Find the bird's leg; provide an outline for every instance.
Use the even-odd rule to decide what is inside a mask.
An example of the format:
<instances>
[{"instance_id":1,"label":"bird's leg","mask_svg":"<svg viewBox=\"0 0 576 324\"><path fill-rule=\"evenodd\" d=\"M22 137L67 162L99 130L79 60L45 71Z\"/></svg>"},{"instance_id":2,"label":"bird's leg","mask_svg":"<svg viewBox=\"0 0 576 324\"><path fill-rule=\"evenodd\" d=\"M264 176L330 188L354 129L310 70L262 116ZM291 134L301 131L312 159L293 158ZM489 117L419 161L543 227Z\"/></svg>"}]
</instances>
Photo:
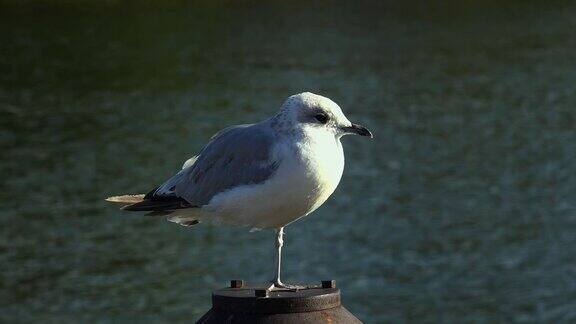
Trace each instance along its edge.
<instances>
[{"instance_id":1,"label":"bird's leg","mask_svg":"<svg viewBox=\"0 0 576 324\"><path fill-rule=\"evenodd\" d=\"M272 284L269 288L269 290L273 290L275 288L281 288L293 290L296 290L304 288L299 286L285 284L281 282L281 255L283 243L283 239L284 231L282 226L277 230L276 247L277 251L276 260L276 274L275 278L272 282Z\"/></svg>"},{"instance_id":2,"label":"bird's leg","mask_svg":"<svg viewBox=\"0 0 576 324\"><path fill-rule=\"evenodd\" d=\"M273 282L275 286L279 286L283 285L280 278L281 276L281 253L283 245L283 233L284 235L283 227L281 227L277 230L276 247L277 251L276 258L276 274L275 278Z\"/></svg>"}]
</instances>

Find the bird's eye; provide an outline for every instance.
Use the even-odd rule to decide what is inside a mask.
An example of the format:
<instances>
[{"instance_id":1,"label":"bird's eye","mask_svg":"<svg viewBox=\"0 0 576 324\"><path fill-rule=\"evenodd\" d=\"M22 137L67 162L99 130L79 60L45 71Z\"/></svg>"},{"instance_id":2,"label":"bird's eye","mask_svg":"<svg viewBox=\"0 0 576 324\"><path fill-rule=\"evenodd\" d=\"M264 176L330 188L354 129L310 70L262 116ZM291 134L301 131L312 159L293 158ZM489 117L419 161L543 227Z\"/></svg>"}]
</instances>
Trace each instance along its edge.
<instances>
[{"instance_id":1,"label":"bird's eye","mask_svg":"<svg viewBox=\"0 0 576 324\"><path fill-rule=\"evenodd\" d=\"M314 116L316 120L322 124L323 124L327 123L328 119L328 116L326 114L322 113L319 113Z\"/></svg>"}]
</instances>

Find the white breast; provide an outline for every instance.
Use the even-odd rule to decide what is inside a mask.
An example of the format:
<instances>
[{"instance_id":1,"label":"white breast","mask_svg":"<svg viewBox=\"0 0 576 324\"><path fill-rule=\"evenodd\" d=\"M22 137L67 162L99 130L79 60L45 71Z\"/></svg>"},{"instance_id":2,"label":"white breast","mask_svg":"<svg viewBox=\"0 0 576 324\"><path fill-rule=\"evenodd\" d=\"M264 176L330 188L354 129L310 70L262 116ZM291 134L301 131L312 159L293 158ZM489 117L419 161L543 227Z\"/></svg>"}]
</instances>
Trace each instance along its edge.
<instances>
[{"instance_id":1,"label":"white breast","mask_svg":"<svg viewBox=\"0 0 576 324\"><path fill-rule=\"evenodd\" d=\"M310 201L314 202L308 213L313 211L326 201L329 196L333 193L340 181L343 172L344 164L344 156L341 144L339 139L335 138L333 134L323 131L318 131L314 129L310 129L308 138L309 140L301 143L299 156L303 165L305 165L309 173L307 176L311 183L311 187L308 188Z\"/></svg>"},{"instance_id":2,"label":"white breast","mask_svg":"<svg viewBox=\"0 0 576 324\"><path fill-rule=\"evenodd\" d=\"M215 196L208 205L202 208L207 214L202 220L220 223L258 228L276 228L284 226L310 213L322 205L335 190L341 178L344 166L344 156L340 141L333 134L326 132L313 133L313 129L300 141L292 141L280 142L275 149L275 153L282 161L278 169L270 179L261 184L244 186L227 191Z\"/></svg>"}]
</instances>

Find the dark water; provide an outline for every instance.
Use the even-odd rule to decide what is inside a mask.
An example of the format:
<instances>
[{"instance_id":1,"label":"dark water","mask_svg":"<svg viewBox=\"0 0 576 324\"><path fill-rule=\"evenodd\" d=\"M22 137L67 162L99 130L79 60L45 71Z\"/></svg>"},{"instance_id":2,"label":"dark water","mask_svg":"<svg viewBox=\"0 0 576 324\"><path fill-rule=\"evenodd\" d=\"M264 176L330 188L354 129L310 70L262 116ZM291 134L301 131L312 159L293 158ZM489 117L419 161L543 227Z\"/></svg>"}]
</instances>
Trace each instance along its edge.
<instances>
[{"instance_id":1,"label":"dark water","mask_svg":"<svg viewBox=\"0 0 576 324\"><path fill-rule=\"evenodd\" d=\"M124 192L145 192L171 174L216 131L230 124L256 121L274 113L287 95L307 90L333 97L351 118L372 128L376 139L345 138L347 165L341 184L331 199L310 217L287 227L284 271L288 281L337 280L349 309L367 323L400 322L576 322L576 36L576 5L564 2L450 3L439 6L416 2L405 4L269 3L237 2L156 5L146 2L71 5L65 1L54 4L39 2L0 5L0 322L190 322L208 309L210 291L237 277L256 282L268 279L273 271L273 233L250 233L242 229L200 226L190 231L161 220L123 214L103 202L103 197Z\"/></svg>"}]
</instances>

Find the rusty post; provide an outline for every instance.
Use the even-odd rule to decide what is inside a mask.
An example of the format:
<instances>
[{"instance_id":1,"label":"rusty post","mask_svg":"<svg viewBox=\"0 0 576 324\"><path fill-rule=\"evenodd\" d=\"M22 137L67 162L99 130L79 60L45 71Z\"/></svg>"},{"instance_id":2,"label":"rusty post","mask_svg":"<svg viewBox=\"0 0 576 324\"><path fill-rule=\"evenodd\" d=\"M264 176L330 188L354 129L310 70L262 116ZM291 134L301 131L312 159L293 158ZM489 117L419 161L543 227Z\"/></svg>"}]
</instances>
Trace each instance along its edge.
<instances>
[{"instance_id":1,"label":"rusty post","mask_svg":"<svg viewBox=\"0 0 576 324\"><path fill-rule=\"evenodd\" d=\"M269 291L264 288L268 285L248 285L239 279L231 282L230 287L214 291L212 295L212 307L196 324L213 324L218 323L241 324L250 323L273 324L303 323L301 324L321 323L344 324L363 323L341 305L340 290L336 288L336 282L332 280L322 281L320 285L309 285L305 288L295 291L286 289Z\"/></svg>"}]
</instances>

